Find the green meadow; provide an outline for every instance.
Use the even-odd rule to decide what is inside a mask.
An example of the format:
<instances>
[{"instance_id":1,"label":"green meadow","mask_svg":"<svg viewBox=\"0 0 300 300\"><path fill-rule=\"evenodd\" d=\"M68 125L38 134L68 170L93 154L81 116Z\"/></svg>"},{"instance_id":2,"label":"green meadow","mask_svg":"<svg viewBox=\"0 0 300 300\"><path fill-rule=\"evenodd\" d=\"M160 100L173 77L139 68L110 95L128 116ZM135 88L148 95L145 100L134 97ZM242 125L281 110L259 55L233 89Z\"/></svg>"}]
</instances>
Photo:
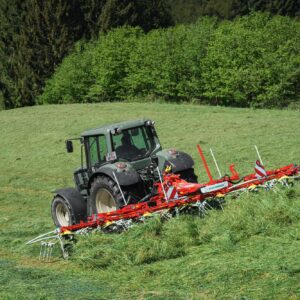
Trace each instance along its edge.
<instances>
[{"instance_id":1,"label":"green meadow","mask_svg":"<svg viewBox=\"0 0 300 300\"><path fill-rule=\"evenodd\" d=\"M57 250L49 263L39 261L39 245L26 246L25 242L40 234L54 229L49 209L54 189L73 185L72 171L80 165L80 147L76 143L74 154L66 154L64 139L79 136L84 130L114 122L142 118L155 119L157 132L164 148L176 148L190 153L195 161L195 168L200 182L209 181L197 153L196 144L200 142L214 176L218 176L208 150L212 148L223 174L228 173L230 164L234 162L237 172L243 175L253 172L256 155L254 145L258 146L266 168L270 169L293 163L300 163L300 112L291 110L261 110L204 106L188 104L130 103L102 103L96 104L48 105L22 108L0 112L1 141L0 146L0 299L208 299L300 299L300 183L288 189L279 188L275 191L245 194L238 199L228 199L223 211L211 211L207 217L183 216L162 223L159 219L154 218L121 234L96 234L80 238L70 259L64 261Z\"/></svg>"}]
</instances>

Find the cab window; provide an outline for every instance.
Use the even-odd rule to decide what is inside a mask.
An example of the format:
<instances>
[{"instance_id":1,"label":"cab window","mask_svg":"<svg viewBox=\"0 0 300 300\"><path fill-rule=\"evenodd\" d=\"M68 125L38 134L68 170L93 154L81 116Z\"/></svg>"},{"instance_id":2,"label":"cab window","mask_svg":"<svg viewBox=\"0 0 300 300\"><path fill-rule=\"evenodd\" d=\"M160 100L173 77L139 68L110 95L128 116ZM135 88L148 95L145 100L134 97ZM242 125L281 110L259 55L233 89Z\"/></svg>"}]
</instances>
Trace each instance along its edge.
<instances>
[{"instance_id":1,"label":"cab window","mask_svg":"<svg viewBox=\"0 0 300 300\"><path fill-rule=\"evenodd\" d=\"M147 138L148 140L148 136L145 133L145 128L143 127L139 127L141 128L136 128L132 130L131 131L133 144L139 149L144 149L148 150L150 148Z\"/></svg>"},{"instance_id":2,"label":"cab window","mask_svg":"<svg viewBox=\"0 0 300 300\"><path fill-rule=\"evenodd\" d=\"M124 129L120 134L112 136L113 148L117 155L117 157L125 159L131 161L141 159L147 156L155 145L154 140L152 135L151 137L151 131L150 133L144 125L140 127L132 128L128 129ZM150 141L152 136L152 142Z\"/></svg>"},{"instance_id":3,"label":"cab window","mask_svg":"<svg viewBox=\"0 0 300 300\"><path fill-rule=\"evenodd\" d=\"M102 163L106 161L107 148L106 139L104 135L100 135L100 136L89 137L88 142L89 148L89 152L91 164L93 166L96 164Z\"/></svg>"},{"instance_id":4,"label":"cab window","mask_svg":"<svg viewBox=\"0 0 300 300\"><path fill-rule=\"evenodd\" d=\"M89 153L90 157L91 165L94 165L99 162L98 147L97 137L90 137L89 140Z\"/></svg>"},{"instance_id":5,"label":"cab window","mask_svg":"<svg viewBox=\"0 0 300 300\"><path fill-rule=\"evenodd\" d=\"M100 161L102 162L106 161L107 149L106 137L104 135L100 135L102 136L99 136L99 140L100 156Z\"/></svg>"}]
</instances>

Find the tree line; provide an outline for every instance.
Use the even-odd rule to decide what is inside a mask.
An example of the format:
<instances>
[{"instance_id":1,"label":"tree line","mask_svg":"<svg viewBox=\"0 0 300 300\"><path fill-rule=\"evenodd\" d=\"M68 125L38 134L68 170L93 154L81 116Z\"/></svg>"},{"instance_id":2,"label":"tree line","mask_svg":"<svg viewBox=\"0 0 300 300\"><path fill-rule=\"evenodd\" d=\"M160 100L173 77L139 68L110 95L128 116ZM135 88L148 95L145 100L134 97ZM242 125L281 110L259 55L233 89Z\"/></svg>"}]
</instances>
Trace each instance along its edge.
<instances>
[{"instance_id":1,"label":"tree line","mask_svg":"<svg viewBox=\"0 0 300 300\"><path fill-rule=\"evenodd\" d=\"M245 107L285 107L298 100L299 104L300 62L300 23L288 17L275 16L265 13L255 13L248 16L240 17L232 21L221 22L211 17L200 18L196 23L155 30L145 34L140 28L126 27L112 30L97 40L87 43L79 42L70 55L66 57L51 79L47 81L44 92L39 98L40 103L76 103L131 100L136 101L170 101L174 102L189 101L208 104Z\"/></svg>"},{"instance_id":2,"label":"tree line","mask_svg":"<svg viewBox=\"0 0 300 300\"><path fill-rule=\"evenodd\" d=\"M298 0L281 1L277 0L262 1L258 0L226 0L222 1L217 0L88 0L0 0L0 108L12 108L37 104L38 98L43 92L46 80L50 78L59 67L64 57L71 52L71 56L80 51L88 51L92 44L98 44L98 38L108 42L111 28L122 26L139 26L140 30L135 35L146 37L139 39L138 47L143 42L147 43L152 35L161 35L163 31L158 30L147 38L145 34L153 29L167 28L177 23L192 23L199 17L205 15L213 15L220 19L231 19L237 16L247 14L253 10L261 10L292 16L299 16ZM119 41L127 45L131 43L136 46L130 32L128 41L126 41L126 35ZM119 91L112 91L103 98L111 100L114 94L118 100ZM96 85L90 93L98 94ZM200 89L194 85L190 84L195 90L195 94ZM114 74L119 78L124 78L124 74ZM132 91L132 83L126 82ZM96 76L106 72L102 66L103 70ZM126 55L128 48L124 53L123 60ZM103 77L102 82L108 79ZM108 49L103 49L103 54ZM157 59L162 59L158 54ZM82 65L82 70L87 68ZM206 45L206 41L200 40ZM169 29L175 31L179 29ZM116 41L115 46L119 46ZM86 87L82 87L84 91Z\"/></svg>"},{"instance_id":3,"label":"tree line","mask_svg":"<svg viewBox=\"0 0 300 300\"><path fill-rule=\"evenodd\" d=\"M98 37L99 32L106 32L112 27L125 25L140 26L144 31L174 25L170 16L167 3L160 0L141 0L137 1L123 0L28 0L0 0L0 103L0 107L9 108L36 104L36 98L41 92L46 78L50 77L63 58L73 46L75 42L81 39L89 40Z\"/></svg>"},{"instance_id":4,"label":"tree line","mask_svg":"<svg viewBox=\"0 0 300 300\"><path fill-rule=\"evenodd\" d=\"M171 0L171 13L175 23L190 23L195 21L202 16L215 16L221 19L232 19L238 16L246 15L254 11L268 12L272 14L276 14L293 17L300 17L300 5L299 1L291 0Z\"/></svg>"}]
</instances>

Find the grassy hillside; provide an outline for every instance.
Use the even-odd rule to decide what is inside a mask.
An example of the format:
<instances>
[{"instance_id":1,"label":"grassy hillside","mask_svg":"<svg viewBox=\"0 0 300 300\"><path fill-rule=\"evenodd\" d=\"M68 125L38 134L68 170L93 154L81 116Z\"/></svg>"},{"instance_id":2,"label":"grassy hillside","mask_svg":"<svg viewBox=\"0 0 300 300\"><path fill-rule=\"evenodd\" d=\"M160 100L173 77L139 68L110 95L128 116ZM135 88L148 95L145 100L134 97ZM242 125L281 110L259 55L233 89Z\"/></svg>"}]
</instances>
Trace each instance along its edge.
<instances>
[{"instance_id":1,"label":"grassy hillside","mask_svg":"<svg viewBox=\"0 0 300 300\"><path fill-rule=\"evenodd\" d=\"M258 145L264 162L269 169L291 163L300 163L300 114L296 111L262 110L239 109L188 105L116 103L46 106L19 109L0 112L1 141L0 152L0 299L108 299L124 299L128 298L147 299L191 299L208 298L281 299L285 298L296 299L300 296L300 262L299 258L300 236L300 184L293 189L248 196L229 202L224 213L214 212L204 219L181 217L162 224L159 220L154 219L125 233L118 235L97 235L80 239L73 257L68 261L57 259L50 263L38 262L39 246L24 246L26 241L53 228L50 212L51 191L57 188L72 185L72 171L80 164L79 146L73 154L67 154L64 147L64 140L69 137L76 137L85 129L116 121L145 117L154 119L163 147L175 147L188 152L195 158L198 174L202 182L207 180L195 147L196 143L200 143L206 153L213 148L223 173L228 172L229 163L236 163L236 170L242 174L252 172L256 156L253 144ZM213 169L211 159L207 158Z\"/></svg>"}]
</instances>

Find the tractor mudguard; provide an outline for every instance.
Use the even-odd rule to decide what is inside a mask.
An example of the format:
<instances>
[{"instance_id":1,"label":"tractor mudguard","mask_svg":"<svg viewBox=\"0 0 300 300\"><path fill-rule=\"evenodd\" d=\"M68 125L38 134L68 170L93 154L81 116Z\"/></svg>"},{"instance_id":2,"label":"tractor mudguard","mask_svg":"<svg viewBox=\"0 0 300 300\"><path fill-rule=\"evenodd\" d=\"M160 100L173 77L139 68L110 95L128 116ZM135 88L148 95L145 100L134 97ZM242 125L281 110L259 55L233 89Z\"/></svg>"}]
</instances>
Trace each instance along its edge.
<instances>
[{"instance_id":1,"label":"tractor mudguard","mask_svg":"<svg viewBox=\"0 0 300 300\"><path fill-rule=\"evenodd\" d=\"M159 163L159 169L164 170L166 166L170 165L172 169L172 172L177 173L194 167L194 162L191 156L184 152L175 150L174 149L170 149L168 150L163 150L156 153Z\"/></svg>"},{"instance_id":2,"label":"tractor mudguard","mask_svg":"<svg viewBox=\"0 0 300 300\"><path fill-rule=\"evenodd\" d=\"M64 199L69 207L72 209L74 215L78 218L82 220L86 220L87 210L87 205L86 201L78 190L74 188L66 188L62 189L54 191L55 197L58 196Z\"/></svg>"},{"instance_id":3,"label":"tractor mudguard","mask_svg":"<svg viewBox=\"0 0 300 300\"><path fill-rule=\"evenodd\" d=\"M100 175L105 175L109 177L115 182L114 173L117 178L118 181L121 186L126 186L135 184L140 182L142 180L136 170L131 167L127 162L126 164L126 168L122 169L118 168L115 164L108 164L101 167L96 170L94 174L90 177L89 182L89 188L91 187L91 183L94 179L96 177Z\"/></svg>"}]
</instances>

